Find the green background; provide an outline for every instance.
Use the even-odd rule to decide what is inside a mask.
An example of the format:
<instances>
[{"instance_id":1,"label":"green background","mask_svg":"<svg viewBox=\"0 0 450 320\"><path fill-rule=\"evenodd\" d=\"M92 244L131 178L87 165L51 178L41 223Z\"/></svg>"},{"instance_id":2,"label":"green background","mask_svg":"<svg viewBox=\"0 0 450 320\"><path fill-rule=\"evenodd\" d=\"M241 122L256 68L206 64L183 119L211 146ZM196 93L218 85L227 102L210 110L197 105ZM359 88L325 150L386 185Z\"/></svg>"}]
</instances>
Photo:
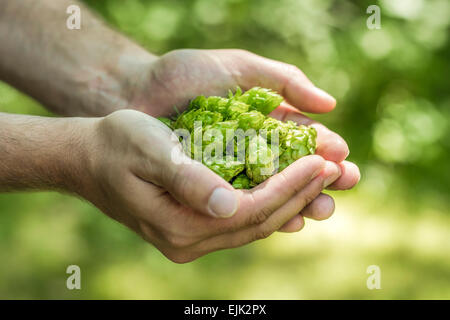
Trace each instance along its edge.
<instances>
[{"instance_id":1,"label":"green background","mask_svg":"<svg viewBox=\"0 0 450 320\"><path fill-rule=\"evenodd\" d=\"M243 48L265 56L297 65L320 87L337 97L338 107L331 114L314 116L347 139L351 151L349 159L361 166L362 180L356 189L346 192L333 192L337 208L333 218L322 222L308 221L304 230L296 234L276 234L269 238L238 249L216 252L189 264L177 265L167 260L156 250L124 227L106 217L90 205L73 197L52 193L0 194L0 298L90 298L158 299L237 298L294 299L327 298L383 299L450 298L450 147L449 130L450 108L450 72L448 32L449 28L450 2L446 0L349 1L337 0L266 0L250 1L230 0L158 1L118 0L98 1L90 0L89 4L112 25L158 55L177 48ZM40 105L6 85L0 82L0 112L48 114ZM66 290L66 267L73 264L80 265L82 274L82 290ZM371 3L381 6L381 30L368 30L366 9ZM368 290L366 268L375 264L381 269L381 290Z\"/></svg>"}]
</instances>

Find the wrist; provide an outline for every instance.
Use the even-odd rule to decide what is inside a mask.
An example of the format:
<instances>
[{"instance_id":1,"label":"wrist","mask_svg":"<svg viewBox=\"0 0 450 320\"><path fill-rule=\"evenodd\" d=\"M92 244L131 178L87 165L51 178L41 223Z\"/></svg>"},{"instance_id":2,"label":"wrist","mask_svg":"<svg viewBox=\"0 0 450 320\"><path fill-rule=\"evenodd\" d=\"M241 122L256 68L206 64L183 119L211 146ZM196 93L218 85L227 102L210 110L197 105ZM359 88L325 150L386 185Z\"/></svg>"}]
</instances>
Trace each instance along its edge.
<instances>
[{"instance_id":1,"label":"wrist","mask_svg":"<svg viewBox=\"0 0 450 320\"><path fill-rule=\"evenodd\" d=\"M133 108L145 103L145 99L142 99L142 92L147 92L150 72L152 65L158 58L139 46L133 43L127 43L122 45L117 52L108 58L108 62L98 71L99 77L103 74L107 75L99 82L94 78L89 82L89 92L96 92L96 104L98 105L97 112L92 116L105 116L115 111L122 109Z\"/></svg>"},{"instance_id":2,"label":"wrist","mask_svg":"<svg viewBox=\"0 0 450 320\"><path fill-rule=\"evenodd\" d=\"M55 155L57 163L53 166L59 169L55 172L55 176L49 180L56 180L56 188L63 191L85 197L92 191L93 183L92 171L90 170L93 156L95 155L95 149L96 133L98 124L102 118L68 118L62 120L66 122L64 130L65 142L61 145L62 149L57 151Z\"/></svg>"}]
</instances>

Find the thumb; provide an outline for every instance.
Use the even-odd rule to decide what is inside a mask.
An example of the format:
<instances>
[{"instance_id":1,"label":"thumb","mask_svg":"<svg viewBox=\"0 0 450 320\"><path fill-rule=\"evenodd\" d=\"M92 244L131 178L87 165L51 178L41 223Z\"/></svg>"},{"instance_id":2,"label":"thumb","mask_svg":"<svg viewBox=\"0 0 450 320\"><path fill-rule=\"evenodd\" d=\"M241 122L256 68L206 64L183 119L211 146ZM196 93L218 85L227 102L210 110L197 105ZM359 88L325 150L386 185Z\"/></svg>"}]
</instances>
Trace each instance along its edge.
<instances>
[{"instance_id":1,"label":"thumb","mask_svg":"<svg viewBox=\"0 0 450 320\"><path fill-rule=\"evenodd\" d=\"M184 153L182 147L174 133L170 141L160 141L158 150L153 168L153 181L168 191L178 202L204 214L221 218L231 217L237 211L239 204L239 192L235 190L232 186L218 175L201 163L190 158Z\"/></svg>"},{"instance_id":2,"label":"thumb","mask_svg":"<svg viewBox=\"0 0 450 320\"><path fill-rule=\"evenodd\" d=\"M237 211L239 204L238 192L227 182L208 168L199 162L189 159L191 163L179 164L168 163L166 169L169 173L170 179L163 181L163 185L179 202L205 214L221 218L231 217Z\"/></svg>"},{"instance_id":3,"label":"thumb","mask_svg":"<svg viewBox=\"0 0 450 320\"><path fill-rule=\"evenodd\" d=\"M161 187L168 191L177 201L191 208L204 214L216 217L230 217L237 211L239 203L239 193L231 185L201 163L191 159L185 154L179 140L181 137L190 139L189 132L180 131L176 133L160 121L152 117L136 111L126 110L116 114L115 121L120 124L119 129L127 132L127 151L132 153L131 170L135 175L145 181Z\"/></svg>"},{"instance_id":4,"label":"thumb","mask_svg":"<svg viewBox=\"0 0 450 320\"><path fill-rule=\"evenodd\" d=\"M273 89L283 95L286 101L301 111L316 113L325 113L333 110L336 104L336 100L330 95L324 91L314 86L304 73L296 66L262 57L246 51L229 49L220 51L225 55L224 59L232 60L228 64L236 66L239 76L237 79L239 85L244 89L248 89L254 86L260 86Z\"/></svg>"},{"instance_id":5,"label":"thumb","mask_svg":"<svg viewBox=\"0 0 450 320\"><path fill-rule=\"evenodd\" d=\"M333 110L336 104L336 100L329 94L323 90L315 86L298 67L289 64L260 57L254 60L258 62L259 68L255 69L260 73L259 78L266 79L265 86L273 89L281 93L288 102L301 111L313 113L325 113Z\"/></svg>"}]
</instances>

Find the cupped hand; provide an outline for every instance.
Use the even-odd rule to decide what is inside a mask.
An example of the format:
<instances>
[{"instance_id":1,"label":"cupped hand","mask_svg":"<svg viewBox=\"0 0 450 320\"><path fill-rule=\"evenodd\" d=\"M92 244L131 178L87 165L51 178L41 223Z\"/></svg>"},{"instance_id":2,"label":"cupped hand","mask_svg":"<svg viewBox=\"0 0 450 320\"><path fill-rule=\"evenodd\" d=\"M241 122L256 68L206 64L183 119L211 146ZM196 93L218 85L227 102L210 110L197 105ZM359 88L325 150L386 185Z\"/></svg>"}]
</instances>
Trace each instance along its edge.
<instances>
[{"instance_id":1,"label":"cupped hand","mask_svg":"<svg viewBox=\"0 0 450 320\"><path fill-rule=\"evenodd\" d=\"M313 121L300 112L325 113L333 110L336 104L335 99L322 90L314 86L304 73L295 66L281 62L272 60L241 50L230 49L222 50L189 50L171 51L154 61L146 75L145 80L137 87L129 103L134 106L140 106L139 110L154 116L167 116L175 114L175 105L179 111L187 106L189 101L199 95L217 95L224 96L230 88L238 86L245 90L255 86L259 86L273 89L283 95L286 101L270 115L281 120L292 120L300 124L311 124L316 127L318 133L316 153L325 159L338 163L341 169L342 176L328 188L338 190L350 189L359 181L360 175L358 167L354 164L345 160L349 153L348 145L340 136L318 123ZM330 196L322 194L302 212L304 216L321 220L330 217L334 210L334 201ZM302 217L298 217L281 229L284 231L295 231L301 229L303 222Z\"/></svg>"},{"instance_id":2,"label":"cupped hand","mask_svg":"<svg viewBox=\"0 0 450 320\"><path fill-rule=\"evenodd\" d=\"M131 228L156 247L168 258L176 262L189 262L211 251L239 246L268 236L297 217L299 212L320 195L322 189L333 183L341 174L339 166L316 155L304 157L251 190L236 190L228 183L199 162L193 161L182 152L181 145L170 129L156 119L141 112L132 110L121 110L99 120L85 136L89 137L86 143L88 164L82 196L113 218Z\"/></svg>"}]
</instances>

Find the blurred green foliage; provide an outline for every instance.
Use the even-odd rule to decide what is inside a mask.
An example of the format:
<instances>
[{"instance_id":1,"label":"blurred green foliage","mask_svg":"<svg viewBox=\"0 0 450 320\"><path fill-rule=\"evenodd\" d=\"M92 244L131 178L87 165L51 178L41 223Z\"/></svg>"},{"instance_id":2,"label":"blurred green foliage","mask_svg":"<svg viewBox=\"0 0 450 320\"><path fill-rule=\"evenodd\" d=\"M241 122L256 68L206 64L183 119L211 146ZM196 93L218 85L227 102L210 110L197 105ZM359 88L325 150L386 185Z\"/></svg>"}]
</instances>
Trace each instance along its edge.
<instances>
[{"instance_id":1,"label":"blurred green foliage","mask_svg":"<svg viewBox=\"0 0 450 320\"><path fill-rule=\"evenodd\" d=\"M450 298L450 149L449 130L450 108L450 48L448 39L450 4L447 0L348 1L339 0L190 0L166 1L112 0L99 1L89 0L89 4L111 24L156 54L179 48L240 48L297 65L319 86L338 98L338 108L329 115L314 116L342 135L348 141L351 151L350 159L361 167L362 179L358 187L350 192L334 192L337 207L335 215L326 222L309 222L303 231L295 235L277 234L268 239L242 248L214 253L187 265L173 264L127 229L105 217L94 208L78 199L54 193L0 195L0 298L172 298L177 299L188 298L371 298L378 299L401 298ZM0 111L48 115L46 111L33 101L4 84L0 84ZM80 265L82 272L82 291L70 291L65 288L65 268L71 264ZM381 30L369 30L366 26L366 7L377 3L381 8ZM368 290L366 268L373 264L381 267L381 290Z\"/></svg>"}]
</instances>

